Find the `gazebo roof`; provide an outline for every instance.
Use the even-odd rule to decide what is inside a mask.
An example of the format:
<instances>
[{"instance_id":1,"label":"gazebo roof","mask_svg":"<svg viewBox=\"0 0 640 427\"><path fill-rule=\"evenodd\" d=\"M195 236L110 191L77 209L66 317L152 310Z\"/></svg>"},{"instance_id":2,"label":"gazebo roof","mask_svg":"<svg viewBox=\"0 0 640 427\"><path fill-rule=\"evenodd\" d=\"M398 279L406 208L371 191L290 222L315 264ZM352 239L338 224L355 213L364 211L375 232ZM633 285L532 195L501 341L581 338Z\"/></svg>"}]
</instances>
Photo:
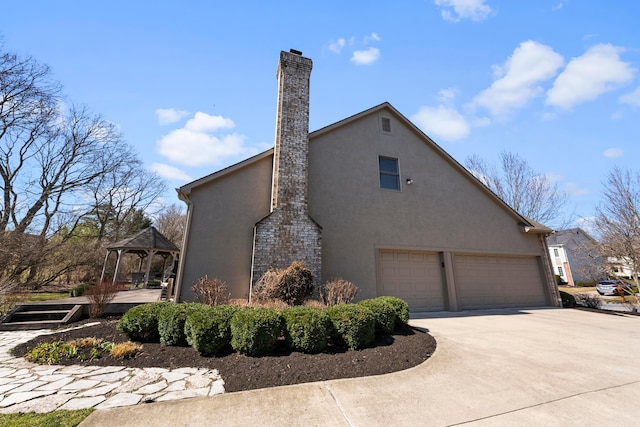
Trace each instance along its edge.
<instances>
[{"instance_id":1,"label":"gazebo roof","mask_svg":"<svg viewBox=\"0 0 640 427\"><path fill-rule=\"evenodd\" d=\"M177 246L158 231L155 227L151 226L130 237L117 242L107 247L108 250L125 250L128 252L154 250L157 252L167 252L171 253L180 252L180 250Z\"/></svg>"}]
</instances>

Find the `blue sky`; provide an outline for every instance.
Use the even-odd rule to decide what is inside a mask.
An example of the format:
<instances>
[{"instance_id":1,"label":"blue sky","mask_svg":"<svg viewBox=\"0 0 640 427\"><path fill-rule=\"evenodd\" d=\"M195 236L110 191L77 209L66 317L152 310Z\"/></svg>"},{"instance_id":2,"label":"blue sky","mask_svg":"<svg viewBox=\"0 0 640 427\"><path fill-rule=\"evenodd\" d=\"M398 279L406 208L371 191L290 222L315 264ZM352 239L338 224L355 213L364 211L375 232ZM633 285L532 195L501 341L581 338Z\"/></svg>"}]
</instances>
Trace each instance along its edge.
<instances>
[{"instance_id":1,"label":"blue sky","mask_svg":"<svg viewBox=\"0 0 640 427\"><path fill-rule=\"evenodd\" d=\"M473 153L493 162L504 149L525 157L534 169L551 177L569 196L569 212L577 218L592 216L601 197L602 181L614 165L639 171L640 109L640 3L617 0L605 2L569 0L472 0L324 1L225 2L211 1L22 1L4 3L0 21L0 33L5 49L31 56L49 65L71 102L85 105L119 126L126 140L136 148L145 166L166 177L172 189L267 149L273 144L277 89L275 74L280 50L298 49L315 62L311 78L310 131L318 129L387 100L460 162ZM165 198L168 203L181 204L172 190Z\"/></svg>"}]
</instances>

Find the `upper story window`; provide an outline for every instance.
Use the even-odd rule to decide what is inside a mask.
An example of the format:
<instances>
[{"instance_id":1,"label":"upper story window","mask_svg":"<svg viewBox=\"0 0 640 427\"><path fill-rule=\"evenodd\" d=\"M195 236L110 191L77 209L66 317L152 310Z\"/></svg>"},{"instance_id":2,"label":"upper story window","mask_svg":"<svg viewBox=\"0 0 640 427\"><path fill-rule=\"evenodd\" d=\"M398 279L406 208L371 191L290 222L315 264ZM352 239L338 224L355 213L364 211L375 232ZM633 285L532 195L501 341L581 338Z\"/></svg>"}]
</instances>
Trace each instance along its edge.
<instances>
[{"instance_id":1,"label":"upper story window","mask_svg":"<svg viewBox=\"0 0 640 427\"><path fill-rule=\"evenodd\" d=\"M399 191L400 189L399 169L398 164L398 159L389 157L379 156L379 166L380 184L380 188L385 189L395 190Z\"/></svg>"},{"instance_id":2,"label":"upper story window","mask_svg":"<svg viewBox=\"0 0 640 427\"><path fill-rule=\"evenodd\" d=\"M553 251L554 251L554 255L555 257L559 257L559 252L557 248L554 248Z\"/></svg>"},{"instance_id":3,"label":"upper story window","mask_svg":"<svg viewBox=\"0 0 640 427\"><path fill-rule=\"evenodd\" d=\"M383 132L391 133L391 123L390 118L384 117L382 117L381 120L381 127Z\"/></svg>"}]
</instances>

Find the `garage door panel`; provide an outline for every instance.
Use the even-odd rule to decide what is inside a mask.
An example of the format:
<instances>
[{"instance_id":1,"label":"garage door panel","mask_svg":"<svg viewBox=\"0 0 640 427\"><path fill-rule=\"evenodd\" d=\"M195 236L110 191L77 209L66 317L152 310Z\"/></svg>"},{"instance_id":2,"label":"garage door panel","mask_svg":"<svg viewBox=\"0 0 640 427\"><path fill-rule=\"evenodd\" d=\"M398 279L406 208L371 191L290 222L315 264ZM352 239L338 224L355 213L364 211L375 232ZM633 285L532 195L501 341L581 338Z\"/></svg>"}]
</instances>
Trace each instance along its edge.
<instances>
[{"instance_id":1,"label":"garage door panel","mask_svg":"<svg viewBox=\"0 0 640 427\"><path fill-rule=\"evenodd\" d=\"M401 298L407 302L412 310L420 310L439 311L444 310L442 280L440 262L440 256L436 253L427 253L412 251L380 251L381 268L382 294L394 296Z\"/></svg>"},{"instance_id":2,"label":"garage door panel","mask_svg":"<svg viewBox=\"0 0 640 427\"><path fill-rule=\"evenodd\" d=\"M483 256L479 255L455 255L455 277L458 296L462 309L472 309L529 306L542 306L546 304L543 283L536 257Z\"/></svg>"}]
</instances>

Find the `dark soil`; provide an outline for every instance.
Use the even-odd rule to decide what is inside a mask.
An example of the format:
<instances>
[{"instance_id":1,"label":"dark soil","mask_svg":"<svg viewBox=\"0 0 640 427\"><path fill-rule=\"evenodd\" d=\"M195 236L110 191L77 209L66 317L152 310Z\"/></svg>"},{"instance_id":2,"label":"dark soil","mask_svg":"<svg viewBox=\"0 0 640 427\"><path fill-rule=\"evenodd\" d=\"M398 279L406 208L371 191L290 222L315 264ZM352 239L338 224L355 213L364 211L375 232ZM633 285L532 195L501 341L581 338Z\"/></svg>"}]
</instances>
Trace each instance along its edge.
<instances>
[{"instance_id":1,"label":"dark soil","mask_svg":"<svg viewBox=\"0 0 640 427\"><path fill-rule=\"evenodd\" d=\"M379 337L372 346L358 351L349 351L345 348L333 348L321 354L307 354L288 351L282 346L272 355L260 357L250 357L235 353L231 353L216 357L202 357L192 347L181 347L167 346L155 343L143 343L142 351L130 359L115 359L108 355L97 359L82 361L78 359L61 359L59 363L65 365L125 366L138 368L151 367L171 368L191 367L217 369L225 382L225 390L230 392L334 379L359 377L383 374L406 369L420 364L432 355L436 347L436 343L432 336L420 330L407 326L389 335ZM102 319L100 324L69 331L40 336L15 348L12 354L22 357L32 348L43 342L66 341L89 337L93 337L116 343L129 341L128 337L116 328L117 319Z\"/></svg>"}]
</instances>

